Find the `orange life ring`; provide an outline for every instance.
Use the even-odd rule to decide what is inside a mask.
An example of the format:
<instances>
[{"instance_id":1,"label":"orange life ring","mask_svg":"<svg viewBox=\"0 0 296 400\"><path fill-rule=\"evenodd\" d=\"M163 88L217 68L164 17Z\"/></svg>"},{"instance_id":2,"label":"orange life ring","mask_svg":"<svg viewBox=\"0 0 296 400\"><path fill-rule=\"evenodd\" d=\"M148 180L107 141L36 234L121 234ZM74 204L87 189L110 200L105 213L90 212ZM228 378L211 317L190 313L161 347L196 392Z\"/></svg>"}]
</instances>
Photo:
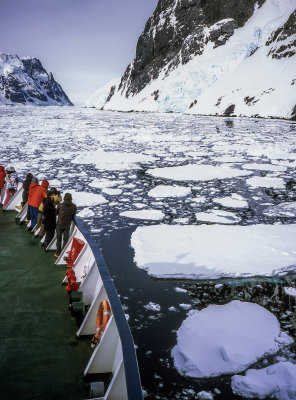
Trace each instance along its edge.
<instances>
[{"instance_id":1,"label":"orange life ring","mask_svg":"<svg viewBox=\"0 0 296 400\"><path fill-rule=\"evenodd\" d=\"M98 344L102 336L111 315L111 309L107 301L105 300L100 303L100 304L98 308L96 320L96 330L95 334L92 339L92 344L96 345L97 344Z\"/></svg>"}]
</instances>

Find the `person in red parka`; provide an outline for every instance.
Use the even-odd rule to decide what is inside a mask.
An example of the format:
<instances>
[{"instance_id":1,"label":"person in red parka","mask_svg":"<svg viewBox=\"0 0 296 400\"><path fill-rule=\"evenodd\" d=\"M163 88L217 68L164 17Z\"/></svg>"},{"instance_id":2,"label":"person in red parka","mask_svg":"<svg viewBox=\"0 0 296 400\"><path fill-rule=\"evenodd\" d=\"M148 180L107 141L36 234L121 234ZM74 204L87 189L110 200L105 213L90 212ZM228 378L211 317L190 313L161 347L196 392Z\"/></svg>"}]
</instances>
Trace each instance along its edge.
<instances>
[{"instance_id":1,"label":"person in red parka","mask_svg":"<svg viewBox=\"0 0 296 400\"><path fill-rule=\"evenodd\" d=\"M2 204L2 199L4 196L4 192L5 178L6 174L5 169L3 166L0 166L0 201Z\"/></svg>"},{"instance_id":2,"label":"person in red parka","mask_svg":"<svg viewBox=\"0 0 296 400\"><path fill-rule=\"evenodd\" d=\"M28 204L30 208L31 222L31 228L32 230L35 226L37 222L38 213L38 209L40 205L47 193L47 189L49 185L49 183L47 180L43 180L40 186L35 182L34 183L34 177L29 187Z\"/></svg>"}]
</instances>

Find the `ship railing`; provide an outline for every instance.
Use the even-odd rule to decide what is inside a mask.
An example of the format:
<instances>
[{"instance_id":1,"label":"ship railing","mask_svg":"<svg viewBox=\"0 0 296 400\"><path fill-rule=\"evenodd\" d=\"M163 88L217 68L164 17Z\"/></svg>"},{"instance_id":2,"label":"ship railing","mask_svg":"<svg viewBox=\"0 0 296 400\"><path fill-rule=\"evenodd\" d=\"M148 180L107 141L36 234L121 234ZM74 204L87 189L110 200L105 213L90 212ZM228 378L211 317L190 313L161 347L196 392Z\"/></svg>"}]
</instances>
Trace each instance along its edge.
<instances>
[{"instance_id":1,"label":"ship railing","mask_svg":"<svg viewBox=\"0 0 296 400\"><path fill-rule=\"evenodd\" d=\"M12 198L10 200L6 206L6 207L2 208L5 210L15 210L15 207L21 204L22 200L22 196L23 192L22 182L19 182L18 184L18 188L16 192ZM4 195L5 198L6 190L6 183L3 189Z\"/></svg>"},{"instance_id":2,"label":"ship railing","mask_svg":"<svg viewBox=\"0 0 296 400\"><path fill-rule=\"evenodd\" d=\"M74 237L81 240L85 243L74 263L73 269L80 286L78 292L82 293L82 302L87 311L76 334L78 338L95 334L97 312L101 301L107 300L111 308L111 316L99 344L95 347L91 357L84 371L84 375L112 373L112 378L103 397L99 397L100 400L142 400L143 398L134 342L118 295L100 249L95 241L79 218L75 217L70 229L70 236L55 265L65 264L65 260L71 250ZM17 199L11 200L6 209L15 209L15 205L19 205L20 194L16 193ZM26 215L26 206L18 214L16 218L23 222ZM56 234L55 236L46 250L56 250ZM67 278L65 277L62 283L67 283Z\"/></svg>"}]
</instances>

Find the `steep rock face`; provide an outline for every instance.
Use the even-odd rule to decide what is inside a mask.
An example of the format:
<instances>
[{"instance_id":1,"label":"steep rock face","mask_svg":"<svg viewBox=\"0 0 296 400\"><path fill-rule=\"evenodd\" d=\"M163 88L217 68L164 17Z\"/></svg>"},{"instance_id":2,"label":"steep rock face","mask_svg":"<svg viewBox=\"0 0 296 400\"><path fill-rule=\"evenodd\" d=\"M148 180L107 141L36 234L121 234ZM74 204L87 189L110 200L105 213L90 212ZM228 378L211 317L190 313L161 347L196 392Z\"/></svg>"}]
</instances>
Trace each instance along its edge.
<instances>
[{"instance_id":1,"label":"steep rock face","mask_svg":"<svg viewBox=\"0 0 296 400\"><path fill-rule=\"evenodd\" d=\"M127 68L123 76L119 89L126 89L126 96L138 93L152 80L157 78L162 68L168 64L168 72L180 64L185 64L196 55L202 54L205 44L209 41L214 42L216 47L225 43L228 38L232 36L235 28L244 24L252 14L256 0L230 0L226 1L220 0L160 0L155 11L146 24L144 31L139 38L137 45L135 59ZM213 26L210 32L203 28ZM258 1L263 4L264 0Z\"/></svg>"},{"instance_id":2,"label":"steep rock face","mask_svg":"<svg viewBox=\"0 0 296 400\"><path fill-rule=\"evenodd\" d=\"M46 71L39 60L35 58L20 58L16 55L7 55L0 52L0 104L14 104L12 103L39 105L73 105L59 84L55 80L52 74Z\"/></svg>"},{"instance_id":3,"label":"steep rock face","mask_svg":"<svg viewBox=\"0 0 296 400\"><path fill-rule=\"evenodd\" d=\"M120 83L110 94L103 109L110 109L146 111L169 111L224 115L271 116L290 117L292 108L290 102L274 109L272 96L282 96L283 87L289 85L294 77L291 66L295 50L295 0L159 0L157 7L147 22L144 31L138 40L135 57L124 73ZM281 70L287 73L277 93L277 74ZM270 101L264 105L261 99L272 93L269 97ZM286 65L274 63L284 57ZM262 72L259 79L257 75L258 69ZM256 79L261 90L258 92ZM200 101L201 97L205 97L205 101Z\"/></svg>"},{"instance_id":4,"label":"steep rock face","mask_svg":"<svg viewBox=\"0 0 296 400\"><path fill-rule=\"evenodd\" d=\"M296 53L296 10L291 15L286 23L272 34L266 45L272 44L270 51L269 50L268 56L271 56L272 58L279 59L287 57L293 57Z\"/></svg>"}]
</instances>

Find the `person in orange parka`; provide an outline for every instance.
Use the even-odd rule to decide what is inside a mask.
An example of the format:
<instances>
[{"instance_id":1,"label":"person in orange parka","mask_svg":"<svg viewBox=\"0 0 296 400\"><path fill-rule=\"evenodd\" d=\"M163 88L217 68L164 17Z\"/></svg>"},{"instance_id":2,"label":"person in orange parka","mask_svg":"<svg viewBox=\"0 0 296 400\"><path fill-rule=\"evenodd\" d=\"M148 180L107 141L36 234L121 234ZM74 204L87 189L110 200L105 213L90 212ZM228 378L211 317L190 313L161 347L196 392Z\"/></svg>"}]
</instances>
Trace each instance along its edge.
<instances>
[{"instance_id":1,"label":"person in orange parka","mask_svg":"<svg viewBox=\"0 0 296 400\"><path fill-rule=\"evenodd\" d=\"M28 205L30 207L31 223L31 228L32 230L35 226L37 222L38 213L38 209L43 199L46 195L48 186L49 186L49 182L47 180L43 180L40 186L39 187L38 183L34 182L34 177L31 184L29 188Z\"/></svg>"},{"instance_id":2,"label":"person in orange parka","mask_svg":"<svg viewBox=\"0 0 296 400\"><path fill-rule=\"evenodd\" d=\"M5 182L5 178L6 174L5 169L3 166L0 166L0 201L2 204L2 199L4 196L4 190L3 190Z\"/></svg>"}]
</instances>

